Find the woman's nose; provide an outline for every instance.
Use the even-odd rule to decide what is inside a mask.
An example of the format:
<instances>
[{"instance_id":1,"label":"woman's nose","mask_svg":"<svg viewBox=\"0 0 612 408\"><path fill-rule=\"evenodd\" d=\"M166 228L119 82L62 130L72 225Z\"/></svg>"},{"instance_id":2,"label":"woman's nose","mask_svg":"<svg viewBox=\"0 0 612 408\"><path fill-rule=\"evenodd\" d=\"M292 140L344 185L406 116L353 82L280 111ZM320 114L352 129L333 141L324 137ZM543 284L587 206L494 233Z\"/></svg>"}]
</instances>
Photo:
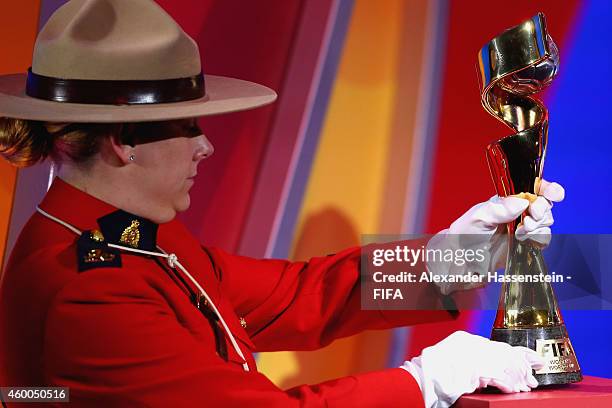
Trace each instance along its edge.
<instances>
[{"instance_id":1,"label":"woman's nose","mask_svg":"<svg viewBox=\"0 0 612 408\"><path fill-rule=\"evenodd\" d=\"M206 158L210 157L214 151L214 147L206 137L202 134L196 138L197 142L196 149L194 153L194 161L199 161Z\"/></svg>"}]
</instances>

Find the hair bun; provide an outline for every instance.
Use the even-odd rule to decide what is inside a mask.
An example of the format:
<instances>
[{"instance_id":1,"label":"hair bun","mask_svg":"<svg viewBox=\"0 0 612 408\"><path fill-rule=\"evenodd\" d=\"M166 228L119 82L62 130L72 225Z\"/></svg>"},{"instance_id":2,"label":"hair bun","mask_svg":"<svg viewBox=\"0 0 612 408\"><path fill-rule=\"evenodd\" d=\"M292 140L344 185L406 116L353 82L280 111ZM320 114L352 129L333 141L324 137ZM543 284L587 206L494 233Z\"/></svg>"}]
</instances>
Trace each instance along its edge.
<instances>
[{"instance_id":1,"label":"hair bun","mask_svg":"<svg viewBox=\"0 0 612 408\"><path fill-rule=\"evenodd\" d=\"M41 122L9 118L0 118L0 154L10 163L17 167L24 167L31 166L45 159L49 154L52 147L52 139Z\"/></svg>"}]
</instances>

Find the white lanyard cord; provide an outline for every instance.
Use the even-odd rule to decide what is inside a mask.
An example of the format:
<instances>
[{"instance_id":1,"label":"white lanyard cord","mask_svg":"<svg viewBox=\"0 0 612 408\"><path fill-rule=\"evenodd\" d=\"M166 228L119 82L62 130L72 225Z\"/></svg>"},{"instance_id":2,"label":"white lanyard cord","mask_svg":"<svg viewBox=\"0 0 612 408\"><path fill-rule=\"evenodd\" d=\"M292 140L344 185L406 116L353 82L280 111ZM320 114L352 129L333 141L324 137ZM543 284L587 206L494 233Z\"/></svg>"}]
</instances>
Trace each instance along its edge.
<instances>
[{"instance_id":1,"label":"white lanyard cord","mask_svg":"<svg viewBox=\"0 0 612 408\"><path fill-rule=\"evenodd\" d=\"M198 289L207 301L219 319L230 340L235 351L243 359L243 370L250 371L248 364L245 357L231 331L212 300L204 289L179 261L177 257L174 253L168 253L158 246L157 248L161 253L137 249L109 243L106 246L113 248L136 253L161 257L166 259L169 266L174 269L178 267L183 273ZM82 235L82 232L70 224L60 219L53 216L41 209L37 205L36 210L44 216L62 225L73 232L78 235Z\"/></svg>"},{"instance_id":2,"label":"white lanyard cord","mask_svg":"<svg viewBox=\"0 0 612 408\"><path fill-rule=\"evenodd\" d=\"M225 330L236 352L243 359L243 367L245 371L249 371L249 367L245 357L225 321L210 297L204 289L192 275L182 265L178 260L177 256L173 253L169 254L160 247L156 247L163 253L159 256L166 256L169 266L173 269L175 264L189 279L198 289L205 298L219 319Z\"/></svg>"}]
</instances>

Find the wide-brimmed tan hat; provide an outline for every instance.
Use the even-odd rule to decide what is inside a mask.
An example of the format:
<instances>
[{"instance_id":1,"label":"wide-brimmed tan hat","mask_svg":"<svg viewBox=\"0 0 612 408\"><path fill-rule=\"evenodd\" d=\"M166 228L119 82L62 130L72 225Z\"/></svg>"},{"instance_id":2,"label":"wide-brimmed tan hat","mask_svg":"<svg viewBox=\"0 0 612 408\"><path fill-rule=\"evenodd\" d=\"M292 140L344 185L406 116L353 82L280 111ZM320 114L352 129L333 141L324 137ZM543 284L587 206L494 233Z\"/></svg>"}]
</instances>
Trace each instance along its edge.
<instances>
[{"instance_id":1,"label":"wide-brimmed tan hat","mask_svg":"<svg viewBox=\"0 0 612 408\"><path fill-rule=\"evenodd\" d=\"M276 100L276 92L262 85L238 79L203 74L198 46L165 11L152 0L72 0L61 7L52 15L39 34L35 44L32 66L28 73L0 76L0 117L6 117L55 122L130 122L164 120L203 116L243 110L268 104Z\"/></svg>"}]
</instances>

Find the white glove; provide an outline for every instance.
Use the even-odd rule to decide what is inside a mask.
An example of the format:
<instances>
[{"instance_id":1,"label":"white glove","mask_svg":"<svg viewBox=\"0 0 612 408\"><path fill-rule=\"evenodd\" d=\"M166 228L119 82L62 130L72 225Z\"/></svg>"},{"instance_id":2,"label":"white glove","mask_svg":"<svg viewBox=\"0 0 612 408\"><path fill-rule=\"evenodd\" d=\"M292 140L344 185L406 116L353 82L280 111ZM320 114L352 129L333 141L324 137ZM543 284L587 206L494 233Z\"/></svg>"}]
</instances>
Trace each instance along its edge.
<instances>
[{"instance_id":1,"label":"white glove","mask_svg":"<svg viewBox=\"0 0 612 408\"><path fill-rule=\"evenodd\" d=\"M490 385L498 388L506 393L529 391L539 385L531 370L538 370L544 366L544 359L534 351L528 348L494 341L462 331L457 331L435 345L424 349L421 355L405 362L401 367L413 375L423 394L426 408L448 408L462 395Z\"/></svg>"},{"instance_id":2,"label":"white glove","mask_svg":"<svg viewBox=\"0 0 612 408\"><path fill-rule=\"evenodd\" d=\"M505 197L493 196L488 201L475 205L450 225L448 229L441 231L432 238L427 245L427 249L451 249L484 248L488 257L485 261L475 262L468 262L462 265L445 262L427 262L427 270L435 275L458 275L471 273L483 275L504 265L507 254L507 238L505 234L505 224L515 220L526 210L528 214L517 228L515 234L519 240L531 239L546 246L550 241L551 232L550 227L554 221L551 210L554 202L562 201L565 195L563 187L557 183L551 183L542 179L540 189L540 195L531 200L514 196ZM484 285L480 283L457 283L437 282L443 294L448 294L456 290L464 290Z\"/></svg>"},{"instance_id":3,"label":"white glove","mask_svg":"<svg viewBox=\"0 0 612 408\"><path fill-rule=\"evenodd\" d=\"M551 232L550 227L554 221L551 210L553 206L553 202L560 202L564 199L565 193L564 188L557 183L551 183L543 179L540 186L539 196L529 205L528 214L517 228L516 233L518 239L524 239L521 237L538 236L550 236Z\"/></svg>"},{"instance_id":4,"label":"white glove","mask_svg":"<svg viewBox=\"0 0 612 408\"><path fill-rule=\"evenodd\" d=\"M527 209L528 215L517 229L516 234L550 234L550 227L553 223L552 211L552 202L559 202L563 200L565 193L563 187L557 183L551 183L542 179L540 187L539 196L532 201L514 196L504 197L494 196L487 201L474 206L453 223L447 230L441 231L450 234L486 234L491 236L495 234L500 226L516 219Z\"/></svg>"}]
</instances>

